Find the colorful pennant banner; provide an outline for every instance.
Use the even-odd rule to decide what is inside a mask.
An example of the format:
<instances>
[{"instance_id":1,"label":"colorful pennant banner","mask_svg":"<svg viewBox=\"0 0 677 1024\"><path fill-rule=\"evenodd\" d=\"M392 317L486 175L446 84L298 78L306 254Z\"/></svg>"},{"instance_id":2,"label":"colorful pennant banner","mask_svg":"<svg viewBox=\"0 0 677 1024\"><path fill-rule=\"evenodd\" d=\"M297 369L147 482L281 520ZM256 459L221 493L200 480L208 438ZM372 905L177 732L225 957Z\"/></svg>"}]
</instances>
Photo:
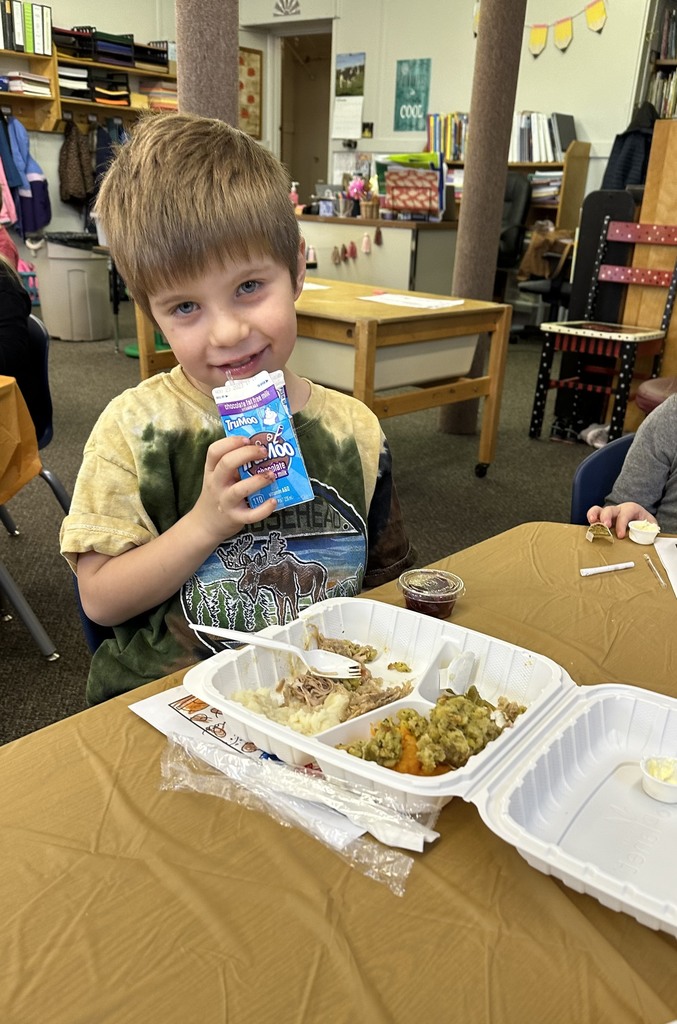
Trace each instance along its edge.
<instances>
[{"instance_id":1,"label":"colorful pennant banner","mask_svg":"<svg viewBox=\"0 0 677 1024\"><path fill-rule=\"evenodd\" d=\"M551 23L545 23L533 24L525 26L529 33L528 38L528 47L533 56L538 56L547 46L549 28L553 28L553 36L555 45L559 50L564 51L568 48L573 38L573 20L584 14L587 27L592 31L601 32L606 22L607 12L605 0L591 0L586 6L576 13Z\"/></svg>"}]
</instances>

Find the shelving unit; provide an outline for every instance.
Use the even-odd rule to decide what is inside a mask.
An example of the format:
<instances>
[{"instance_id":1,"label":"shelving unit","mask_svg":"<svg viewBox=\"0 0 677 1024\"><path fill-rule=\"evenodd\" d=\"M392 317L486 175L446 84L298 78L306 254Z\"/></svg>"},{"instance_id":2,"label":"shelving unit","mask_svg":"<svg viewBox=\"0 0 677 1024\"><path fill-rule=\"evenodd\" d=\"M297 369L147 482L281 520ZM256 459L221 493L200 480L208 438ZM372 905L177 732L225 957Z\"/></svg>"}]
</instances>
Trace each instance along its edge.
<instances>
[{"instance_id":1,"label":"shelving unit","mask_svg":"<svg viewBox=\"0 0 677 1024\"><path fill-rule=\"evenodd\" d=\"M100 115L103 110L111 117L119 117L125 122L135 120L147 107L108 105L92 101L60 96L61 111L69 113L77 123L85 122L92 114ZM141 79L148 79L175 82L177 76L160 70L152 71L131 65L108 64L95 61L61 56L57 56L56 60L58 76L58 65L127 73L134 81L137 88L130 91L138 91L138 84Z\"/></svg>"},{"instance_id":2,"label":"shelving unit","mask_svg":"<svg viewBox=\"0 0 677 1024\"><path fill-rule=\"evenodd\" d=\"M642 68L638 93L636 99L637 106L647 99L656 107L660 118L673 118L677 113L677 0L652 0L647 23L648 29L641 64Z\"/></svg>"},{"instance_id":3,"label":"shelving unit","mask_svg":"<svg viewBox=\"0 0 677 1024\"><path fill-rule=\"evenodd\" d=\"M51 97L34 96L16 92L0 92L0 109L7 111L21 120L25 127L31 131L52 131L58 123L60 116L60 101L58 89L57 63L55 53L50 56L22 53L12 50L0 50L0 74L9 71L23 70L49 78L51 85Z\"/></svg>"},{"instance_id":4,"label":"shelving unit","mask_svg":"<svg viewBox=\"0 0 677 1024\"><path fill-rule=\"evenodd\" d=\"M171 82L176 81L176 75L161 71L153 71L133 65L125 66L59 56L54 49L51 56L24 53L11 50L0 50L0 75L6 71L25 70L47 77L51 84L51 97L39 97L17 92L0 92L0 108L18 117L29 131L51 132L58 129L65 113L78 123L84 125L95 115L121 118L123 122L134 121L145 108L132 106L113 106L61 96L58 83L58 65L127 72L137 86L141 79L161 80Z\"/></svg>"},{"instance_id":5,"label":"shelving unit","mask_svg":"<svg viewBox=\"0 0 677 1024\"><path fill-rule=\"evenodd\" d=\"M563 175L559 199L555 202L550 200L531 203L527 221L529 225L540 219L554 220L556 227L574 231L578 224L582 202L584 197L589 163L590 143L576 140L569 145L563 163L531 162L518 162L508 164L510 170L522 172L526 175L542 170L563 170ZM454 168L461 168L465 165L461 162L450 161L447 166Z\"/></svg>"}]
</instances>

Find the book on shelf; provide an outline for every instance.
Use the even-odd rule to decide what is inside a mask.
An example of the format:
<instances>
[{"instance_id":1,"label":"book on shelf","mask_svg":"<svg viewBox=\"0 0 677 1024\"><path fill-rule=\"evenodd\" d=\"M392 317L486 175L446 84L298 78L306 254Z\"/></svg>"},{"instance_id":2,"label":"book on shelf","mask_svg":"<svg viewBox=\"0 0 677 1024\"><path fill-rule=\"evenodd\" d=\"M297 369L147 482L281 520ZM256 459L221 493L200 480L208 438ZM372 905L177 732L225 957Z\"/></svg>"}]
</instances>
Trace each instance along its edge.
<instances>
[{"instance_id":1,"label":"book on shelf","mask_svg":"<svg viewBox=\"0 0 677 1024\"><path fill-rule=\"evenodd\" d=\"M574 117L570 114L552 113L551 118L556 141L558 154L558 162L562 162L570 144L577 139Z\"/></svg>"},{"instance_id":2,"label":"book on shelf","mask_svg":"<svg viewBox=\"0 0 677 1024\"><path fill-rule=\"evenodd\" d=\"M557 203L560 194L563 176L563 171L537 171L529 175L531 186L531 198L533 203Z\"/></svg>"},{"instance_id":3,"label":"book on shelf","mask_svg":"<svg viewBox=\"0 0 677 1024\"><path fill-rule=\"evenodd\" d=\"M674 60L677 56L677 8L666 4L663 11L659 52L659 60Z\"/></svg>"},{"instance_id":4,"label":"book on shelf","mask_svg":"<svg viewBox=\"0 0 677 1024\"><path fill-rule=\"evenodd\" d=\"M44 28L43 5L35 3L31 5L30 4L33 34L34 48L35 53L41 55L45 55L44 42Z\"/></svg>"},{"instance_id":5,"label":"book on shelf","mask_svg":"<svg viewBox=\"0 0 677 1024\"><path fill-rule=\"evenodd\" d=\"M562 163L569 144L576 139L575 121L572 115L557 113L548 114L537 111L515 111L513 116L508 156L508 163ZM426 121L426 150L443 152L446 163L464 161L469 130L469 118L467 113L455 112L447 114L428 114Z\"/></svg>"},{"instance_id":6,"label":"book on shelf","mask_svg":"<svg viewBox=\"0 0 677 1024\"><path fill-rule=\"evenodd\" d=\"M0 49L4 50L11 49L12 34L11 13L11 0L0 0Z\"/></svg>"},{"instance_id":7,"label":"book on shelf","mask_svg":"<svg viewBox=\"0 0 677 1024\"><path fill-rule=\"evenodd\" d=\"M428 114L426 122L426 150L432 152L442 152L446 161L459 161L464 159L467 138L468 124L468 114L463 112L452 112L447 114Z\"/></svg>"},{"instance_id":8,"label":"book on shelf","mask_svg":"<svg viewBox=\"0 0 677 1024\"><path fill-rule=\"evenodd\" d=\"M572 115L553 113L549 115L536 111L522 111L514 113L509 150L509 163L562 163L570 142L576 138L575 125Z\"/></svg>"},{"instance_id":9,"label":"book on shelf","mask_svg":"<svg viewBox=\"0 0 677 1024\"><path fill-rule=\"evenodd\" d=\"M24 0L0 0L0 49L43 56L51 56L51 8L43 4L28 2Z\"/></svg>"},{"instance_id":10,"label":"book on shelf","mask_svg":"<svg viewBox=\"0 0 677 1024\"><path fill-rule=\"evenodd\" d=\"M13 44L12 49L22 53L25 50L23 24L23 6L21 0L12 0L11 5L12 22Z\"/></svg>"},{"instance_id":11,"label":"book on shelf","mask_svg":"<svg viewBox=\"0 0 677 1024\"><path fill-rule=\"evenodd\" d=\"M22 2L22 12L24 36L24 51L31 54L35 53L35 47L33 25L32 4L29 2Z\"/></svg>"},{"instance_id":12,"label":"book on shelf","mask_svg":"<svg viewBox=\"0 0 677 1024\"><path fill-rule=\"evenodd\" d=\"M8 87L10 92L18 92L30 95L49 97L51 96L51 86L49 78L25 72L8 72L5 76L8 80Z\"/></svg>"}]
</instances>

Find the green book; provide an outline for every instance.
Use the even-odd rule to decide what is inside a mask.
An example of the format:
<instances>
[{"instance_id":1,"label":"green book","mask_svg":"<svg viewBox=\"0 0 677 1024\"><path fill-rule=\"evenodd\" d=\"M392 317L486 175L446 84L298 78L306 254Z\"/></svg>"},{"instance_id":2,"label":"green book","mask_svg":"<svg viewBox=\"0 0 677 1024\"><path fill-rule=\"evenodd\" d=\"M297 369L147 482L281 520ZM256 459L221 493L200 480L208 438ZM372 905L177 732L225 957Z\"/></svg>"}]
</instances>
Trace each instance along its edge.
<instances>
[{"instance_id":1,"label":"green book","mask_svg":"<svg viewBox=\"0 0 677 1024\"><path fill-rule=\"evenodd\" d=\"M24 48L26 53L35 53L35 47L33 23L33 4L30 2L22 2L23 14L24 40Z\"/></svg>"}]
</instances>

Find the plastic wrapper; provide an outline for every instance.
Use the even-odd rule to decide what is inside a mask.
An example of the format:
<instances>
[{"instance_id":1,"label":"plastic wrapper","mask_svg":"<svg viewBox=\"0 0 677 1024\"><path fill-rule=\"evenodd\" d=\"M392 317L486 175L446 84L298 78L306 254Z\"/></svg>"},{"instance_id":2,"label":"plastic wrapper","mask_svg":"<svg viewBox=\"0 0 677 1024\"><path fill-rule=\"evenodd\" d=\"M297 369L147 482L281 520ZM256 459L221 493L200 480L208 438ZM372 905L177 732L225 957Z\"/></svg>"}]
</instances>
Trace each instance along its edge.
<instances>
[{"instance_id":1,"label":"plastic wrapper","mask_svg":"<svg viewBox=\"0 0 677 1024\"><path fill-rule=\"evenodd\" d=\"M219 748L209 741L171 734L162 756L162 788L166 790L189 790L210 794L268 814L280 824L299 828L337 853L349 864L365 875L387 886L397 895L403 895L413 859L391 846L421 851L426 843L439 837L433 829L438 810L431 809L415 816L402 811L389 801L357 785L336 782L321 775L275 761L253 758ZM362 832L369 832L379 843L364 837Z\"/></svg>"}]
</instances>

